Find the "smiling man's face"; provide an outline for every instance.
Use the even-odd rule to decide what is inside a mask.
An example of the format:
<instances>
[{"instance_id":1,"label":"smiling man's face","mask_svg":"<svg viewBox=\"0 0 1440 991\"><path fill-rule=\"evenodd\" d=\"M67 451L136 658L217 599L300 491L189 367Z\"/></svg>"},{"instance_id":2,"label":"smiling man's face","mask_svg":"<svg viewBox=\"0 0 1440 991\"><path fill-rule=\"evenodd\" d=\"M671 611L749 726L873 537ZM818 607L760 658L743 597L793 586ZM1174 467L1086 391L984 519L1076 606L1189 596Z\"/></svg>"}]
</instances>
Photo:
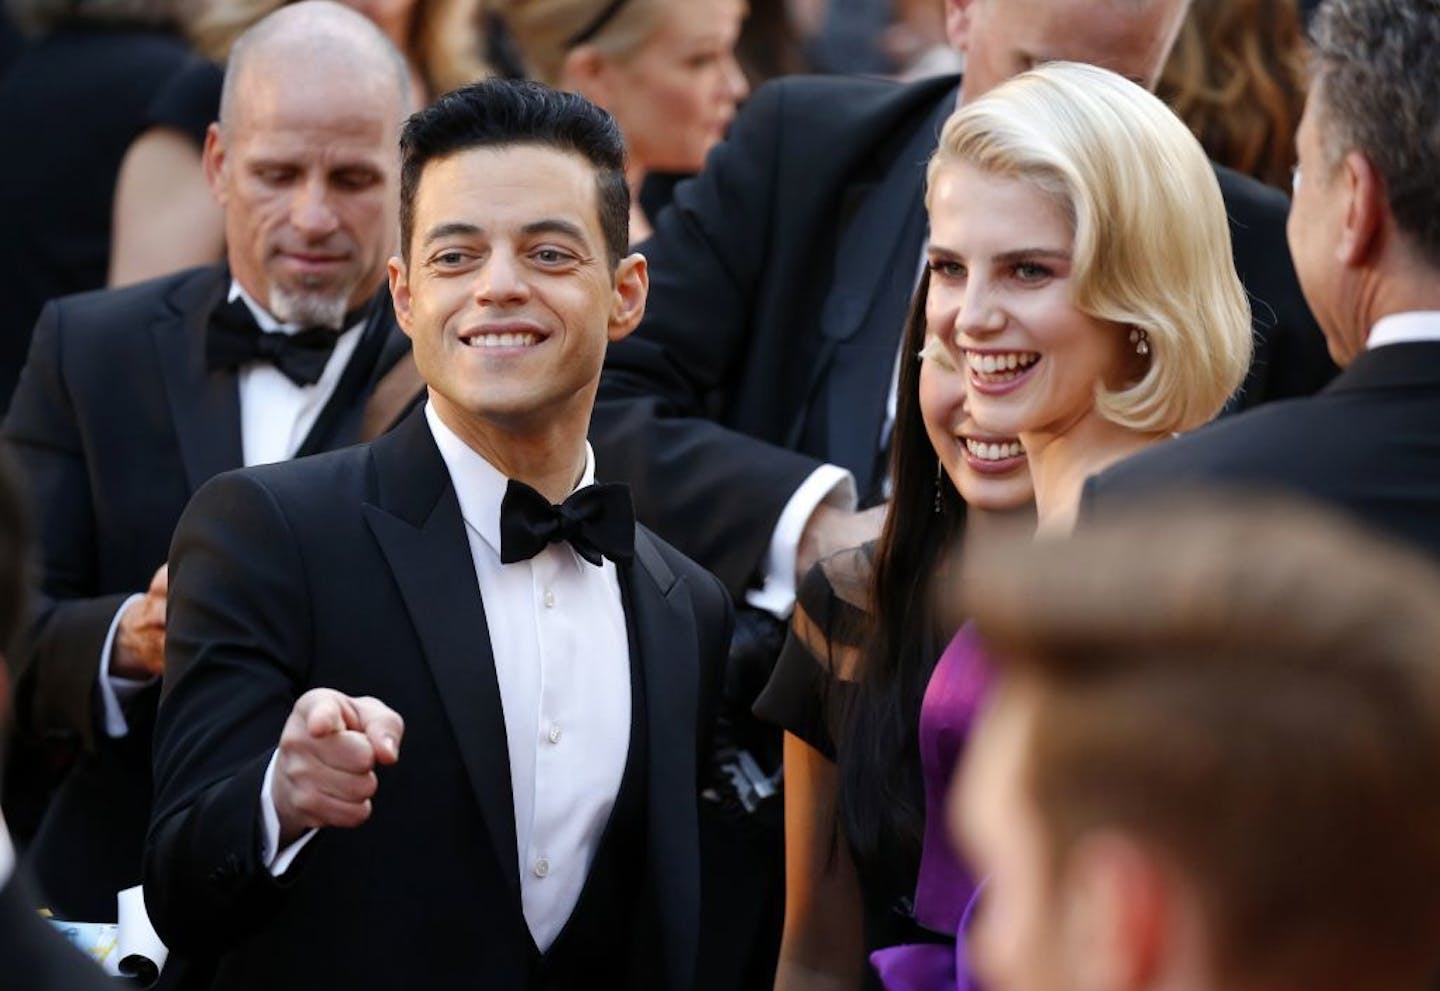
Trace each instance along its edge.
<instances>
[{"instance_id":1,"label":"smiling man's face","mask_svg":"<svg viewBox=\"0 0 1440 991\"><path fill-rule=\"evenodd\" d=\"M599 219L596 170L578 155L539 145L470 148L427 163L418 184L408 261L391 260L391 287L399 323L412 341L417 366L430 387L437 412L460 435L493 427L527 432L560 422L587 424L607 343L632 331L644 310L644 258L632 254L612 272Z\"/></svg>"}]
</instances>

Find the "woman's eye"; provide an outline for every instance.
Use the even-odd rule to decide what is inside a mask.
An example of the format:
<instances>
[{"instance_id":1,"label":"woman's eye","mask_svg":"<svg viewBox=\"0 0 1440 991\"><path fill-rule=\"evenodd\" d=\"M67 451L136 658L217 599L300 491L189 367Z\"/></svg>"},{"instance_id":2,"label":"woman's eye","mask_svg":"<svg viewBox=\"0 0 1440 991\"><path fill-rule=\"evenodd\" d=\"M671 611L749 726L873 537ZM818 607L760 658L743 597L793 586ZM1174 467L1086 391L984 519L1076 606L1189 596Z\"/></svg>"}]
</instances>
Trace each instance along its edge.
<instances>
[{"instance_id":1,"label":"woman's eye","mask_svg":"<svg viewBox=\"0 0 1440 991\"><path fill-rule=\"evenodd\" d=\"M966 273L965 267L960 263L952 260L934 259L929 262L928 266L931 272L938 276L948 279L963 278Z\"/></svg>"},{"instance_id":2,"label":"woman's eye","mask_svg":"<svg viewBox=\"0 0 1440 991\"><path fill-rule=\"evenodd\" d=\"M1053 273L1046 267L1035 263L1023 262L1015 266L1015 274L1023 281L1040 281L1050 277Z\"/></svg>"}]
</instances>

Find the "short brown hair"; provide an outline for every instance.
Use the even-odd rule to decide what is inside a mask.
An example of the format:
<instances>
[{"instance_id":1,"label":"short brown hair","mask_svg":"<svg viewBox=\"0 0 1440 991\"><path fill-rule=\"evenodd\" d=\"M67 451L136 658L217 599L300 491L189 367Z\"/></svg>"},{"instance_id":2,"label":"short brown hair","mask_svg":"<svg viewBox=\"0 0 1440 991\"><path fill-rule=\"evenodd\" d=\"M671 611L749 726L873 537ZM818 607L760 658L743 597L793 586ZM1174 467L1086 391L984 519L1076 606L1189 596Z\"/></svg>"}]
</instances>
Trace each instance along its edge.
<instances>
[{"instance_id":1,"label":"short brown hair","mask_svg":"<svg viewBox=\"0 0 1440 991\"><path fill-rule=\"evenodd\" d=\"M1036 689L1037 712L1027 754L1025 788L1039 815L1053 869L1060 870L1077 841L1096 830L1118 829L1155 850L1193 885L1207 920L1215 974L1237 986L1270 982L1302 988L1424 986L1440 971L1440 631L1440 575L1430 562L1317 510L1289 503L1241 503L1231 500L1127 510L1126 518L1094 523L1065 541L977 549L965 564L965 601L1001 673Z\"/></svg>"}]
</instances>

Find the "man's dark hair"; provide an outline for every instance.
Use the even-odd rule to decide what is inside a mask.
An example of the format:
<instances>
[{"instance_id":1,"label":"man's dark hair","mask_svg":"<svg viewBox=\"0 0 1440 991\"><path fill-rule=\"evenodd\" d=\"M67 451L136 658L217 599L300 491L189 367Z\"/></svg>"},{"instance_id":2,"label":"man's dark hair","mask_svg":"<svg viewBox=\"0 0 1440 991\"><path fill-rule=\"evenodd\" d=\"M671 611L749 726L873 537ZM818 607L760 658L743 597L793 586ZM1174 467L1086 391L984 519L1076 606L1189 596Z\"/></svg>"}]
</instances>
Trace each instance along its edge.
<instances>
[{"instance_id":1,"label":"man's dark hair","mask_svg":"<svg viewBox=\"0 0 1440 991\"><path fill-rule=\"evenodd\" d=\"M501 148L525 145L546 147L580 156L596 170L598 214L612 271L628 252L630 195L625 176L625 151L622 135L612 116L581 96L523 80L487 79L451 91L408 119L401 136L402 165L400 195L401 251L408 262L414 222L414 206L421 175L427 163L475 148Z\"/></svg>"},{"instance_id":2,"label":"man's dark hair","mask_svg":"<svg viewBox=\"0 0 1440 991\"><path fill-rule=\"evenodd\" d=\"M1317 92L1321 101L1319 122L1332 168L1349 150L1359 151L1374 164L1385 182L1391 211L1400 229L1413 238L1421 257L1440 267L1440 127L1440 111L1436 104L1440 83L1440 0L1328 0L1319 7L1312 28Z\"/></svg>"}]
</instances>

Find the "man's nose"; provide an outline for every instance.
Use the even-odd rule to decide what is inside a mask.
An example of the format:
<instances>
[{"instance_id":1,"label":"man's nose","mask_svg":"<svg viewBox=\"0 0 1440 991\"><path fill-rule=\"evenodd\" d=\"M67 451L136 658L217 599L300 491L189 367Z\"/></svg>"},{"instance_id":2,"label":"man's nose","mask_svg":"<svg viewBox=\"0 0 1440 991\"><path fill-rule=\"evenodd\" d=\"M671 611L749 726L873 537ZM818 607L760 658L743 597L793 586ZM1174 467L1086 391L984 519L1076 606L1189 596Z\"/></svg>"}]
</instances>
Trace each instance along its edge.
<instances>
[{"instance_id":1,"label":"man's nose","mask_svg":"<svg viewBox=\"0 0 1440 991\"><path fill-rule=\"evenodd\" d=\"M322 177L316 177L301 184L297 189L291 204L290 219L292 226L308 237L320 239L333 232L338 225L337 215L330 202L329 191Z\"/></svg>"},{"instance_id":2,"label":"man's nose","mask_svg":"<svg viewBox=\"0 0 1440 991\"><path fill-rule=\"evenodd\" d=\"M476 301L483 305L506 304L522 301L529 296L529 286L520 261L514 253L507 250L499 249L493 251L479 271L475 286Z\"/></svg>"}]
</instances>

